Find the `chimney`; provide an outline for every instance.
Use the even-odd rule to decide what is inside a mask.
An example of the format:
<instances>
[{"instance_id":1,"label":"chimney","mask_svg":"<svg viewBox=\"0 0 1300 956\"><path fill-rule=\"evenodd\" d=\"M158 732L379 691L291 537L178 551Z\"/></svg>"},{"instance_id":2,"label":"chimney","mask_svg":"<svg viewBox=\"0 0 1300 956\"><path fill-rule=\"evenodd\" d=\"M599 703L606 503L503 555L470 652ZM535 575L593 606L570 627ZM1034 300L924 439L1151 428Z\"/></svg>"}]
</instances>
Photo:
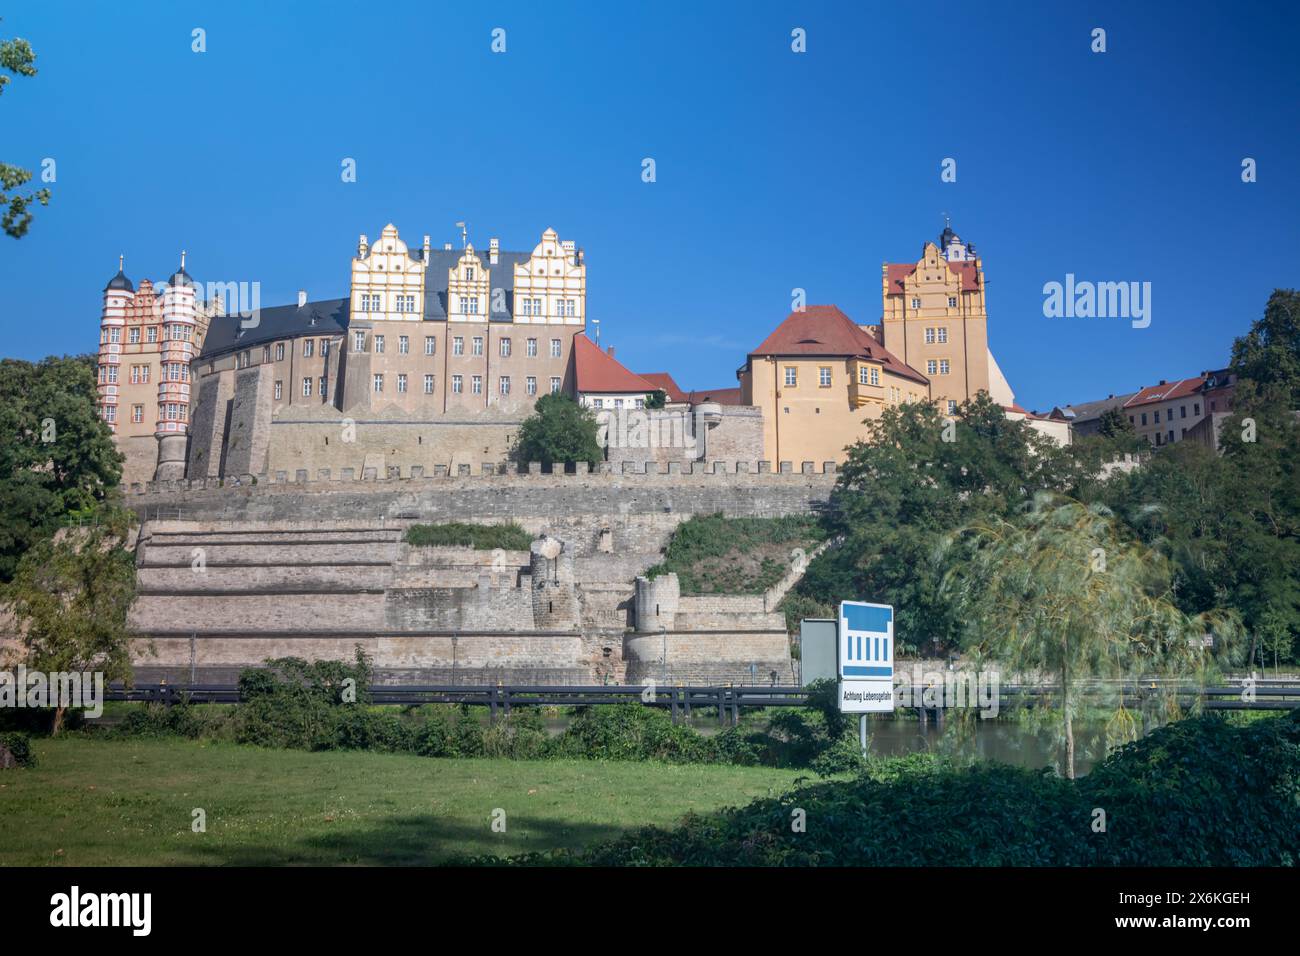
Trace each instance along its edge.
<instances>
[{"instance_id":1,"label":"chimney","mask_svg":"<svg viewBox=\"0 0 1300 956\"><path fill-rule=\"evenodd\" d=\"M1167 380L1159 380L1158 384L1159 386L1163 386L1167 384Z\"/></svg>"},{"instance_id":2,"label":"chimney","mask_svg":"<svg viewBox=\"0 0 1300 956\"><path fill-rule=\"evenodd\" d=\"M489 264L494 265L498 264L499 256L499 239L494 237L489 240Z\"/></svg>"},{"instance_id":3,"label":"chimney","mask_svg":"<svg viewBox=\"0 0 1300 956\"><path fill-rule=\"evenodd\" d=\"M615 358L615 347L611 345L612 346L607 346L607 353L610 358Z\"/></svg>"},{"instance_id":4,"label":"chimney","mask_svg":"<svg viewBox=\"0 0 1300 956\"><path fill-rule=\"evenodd\" d=\"M453 247L451 242L445 242L443 247L444 251L451 251Z\"/></svg>"},{"instance_id":5,"label":"chimney","mask_svg":"<svg viewBox=\"0 0 1300 956\"><path fill-rule=\"evenodd\" d=\"M1112 399L1115 397L1113 393L1112 393L1108 395L1108 399Z\"/></svg>"},{"instance_id":6,"label":"chimney","mask_svg":"<svg viewBox=\"0 0 1300 956\"><path fill-rule=\"evenodd\" d=\"M297 294L298 300L298 308L304 307L307 303L307 293L305 289L300 289Z\"/></svg>"},{"instance_id":7,"label":"chimney","mask_svg":"<svg viewBox=\"0 0 1300 956\"><path fill-rule=\"evenodd\" d=\"M426 264L430 261L431 243L431 237L427 234L423 236L423 260Z\"/></svg>"}]
</instances>

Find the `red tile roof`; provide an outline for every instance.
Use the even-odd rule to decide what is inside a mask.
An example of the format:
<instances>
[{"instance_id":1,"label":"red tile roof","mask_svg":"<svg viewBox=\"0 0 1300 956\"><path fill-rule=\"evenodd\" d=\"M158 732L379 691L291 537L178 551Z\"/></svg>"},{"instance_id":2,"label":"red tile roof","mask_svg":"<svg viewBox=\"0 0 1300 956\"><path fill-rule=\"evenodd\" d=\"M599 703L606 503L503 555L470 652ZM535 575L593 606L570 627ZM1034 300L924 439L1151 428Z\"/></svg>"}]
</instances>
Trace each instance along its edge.
<instances>
[{"instance_id":1,"label":"red tile roof","mask_svg":"<svg viewBox=\"0 0 1300 956\"><path fill-rule=\"evenodd\" d=\"M665 372L657 372L653 373L639 373L640 377L651 383L657 389L665 392L668 401L672 403L685 403L689 401L688 394L681 389L669 373Z\"/></svg>"},{"instance_id":2,"label":"red tile roof","mask_svg":"<svg viewBox=\"0 0 1300 956\"><path fill-rule=\"evenodd\" d=\"M1003 409L1010 412L1021 414L1028 418L1047 421L1067 421L1063 418L1052 414L1045 415L1040 413L1028 411L1018 404L1013 402L1011 405L1002 405Z\"/></svg>"},{"instance_id":3,"label":"red tile roof","mask_svg":"<svg viewBox=\"0 0 1300 956\"><path fill-rule=\"evenodd\" d=\"M914 273L917 267L917 263L887 263L888 295L901 295L904 291L903 280ZM946 263L950 270L959 275L962 281L961 291L974 291L978 289L977 269L974 261L950 261Z\"/></svg>"},{"instance_id":4,"label":"red tile roof","mask_svg":"<svg viewBox=\"0 0 1300 956\"><path fill-rule=\"evenodd\" d=\"M792 312L749 356L786 355L810 355L864 357L881 363L887 371L929 385L926 377L900 360L868 333L852 322L836 305L808 305L803 312Z\"/></svg>"},{"instance_id":5,"label":"red tile roof","mask_svg":"<svg viewBox=\"0 0 1300 956\"><path fill-rule=\"evenodd\" d=\"M1206 380L1205 376L1179 380L1141 389L1124 404L1125 408L1175 399L1188 397L1197 392Z\"/></svg>"},{"instance_id":6,"label":"red tile roof","mask_svg":"<svg viewBox=\"0 0 1300 956\"><path fill-rule=\"evenodd\" d=\"M692 390L689 394L689 402L693 405L708 401L715 402L722 405L743 405L740 387L729 387L727 388Z\"/></svg>"},{"instance_id":7,"label":"red tile roof","mask_svg":"<svg viewBox=\"0 0 1300 956\"><path fill-rule=\"evenodd\" d=\"M658 390L658 386L631 372L614 358L602 350L584 334L574 336L574 361L576 390L580 393L618 393L622 394L647 393Z\"/></svg>"}]
</instances>

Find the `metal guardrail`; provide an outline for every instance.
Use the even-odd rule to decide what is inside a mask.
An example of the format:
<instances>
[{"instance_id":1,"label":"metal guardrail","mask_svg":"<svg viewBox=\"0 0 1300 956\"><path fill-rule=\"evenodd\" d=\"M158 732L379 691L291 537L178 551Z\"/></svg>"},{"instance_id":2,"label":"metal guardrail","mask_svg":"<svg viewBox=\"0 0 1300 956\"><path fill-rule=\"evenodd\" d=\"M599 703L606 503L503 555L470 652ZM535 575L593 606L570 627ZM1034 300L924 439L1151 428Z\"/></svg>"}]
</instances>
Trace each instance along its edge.
<instances>
[{"instance_id":1,"label":"metal guardrail","mask_svg":"<svg viewBox=\"0 0 1300 956\"><path fill-rule=\"evenodd\" d=\"M802 687L775 685L663 686L649 685L378 685L370 686L371 703L383 705L463 704L487 707L492 718L518 707L541 706L596 706L633 702L668 709L675 721L699 708L716 709L719 723L737 723L742 709L807 706L808 692ZM1256 681L1251 694L1241 685L1175 688L1176 697L1183 702L1203 699L1208 710L1300 710L1300 684ZM116 685L108 687L106 699L116 701L176 703L186 698L190 703L239 703L240 697L237 685L159 684L139 684L129 689ZM1039 699L1057 693L1053 686L1010 685L1000 688L999 706L1033 706ZM1131 684L1120 688L1124 703L1138 705L1162 689L1159 684ZM928 690L926 685L913 685L911 700ZM925 706L923 696L921 710L942 712L943 706Z\"/></svg>"}]
</instances>

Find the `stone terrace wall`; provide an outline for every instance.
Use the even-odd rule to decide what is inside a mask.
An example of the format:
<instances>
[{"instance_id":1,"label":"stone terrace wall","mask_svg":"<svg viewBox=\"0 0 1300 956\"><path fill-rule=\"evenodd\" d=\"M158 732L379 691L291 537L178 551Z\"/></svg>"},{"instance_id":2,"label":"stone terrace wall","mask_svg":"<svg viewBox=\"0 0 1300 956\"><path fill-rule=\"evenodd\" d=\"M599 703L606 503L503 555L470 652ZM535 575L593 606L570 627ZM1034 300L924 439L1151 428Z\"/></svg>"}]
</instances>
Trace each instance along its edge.
<instances>
[{"instance_id":1,"label":"stone terrace wall","mask_svg":"<svg viewBox=\"0 0 1300 956\"><path fill-rule=\"evenodd\" d=\"M406 682L586 683L595 680L728 682L765 681L773 670L786 682L790 656L782 620L767 611L762 595L683 598L680 619L667 634L628 635L634 578L656 562L676 525L695 514L771 517L812 512L827 503L834 480L833 469L739 470L733 467L679 473L489 474L390 479L247 483L222 486L214 480L163 483L126 499L144 520L138 556L140 595L132 612L132 625L155 640L156 657L141 651L136 660L137 678L185 681L192 665L198 681L231 682L242 667L276 656L347 658L358 642L374 656L382 680ZM551 534L571 549L581 618L573 629L538 628L528 602L532 586L527 553L413 548L400 541L402 529L416 522L498 522L515 520L533 535ZM196 549L201 549L203 571L195 573Z\"/></svg>"},{"instance_id":2,"label":"stone terrace wall","mask_svg":"<svg viewBox=\"0 0 1300 956\"><path fill-rule=\"evenodd\" d=\"M782 471L762 470L765 463L714 462L708 470L697 467L690 472L618 473L602 470L588 474L490 474L357 480L349 473L338 480L308 480L304 471L300 481L247 481L220 486L215 478L135 485L124 501L144 519L182 519L188 523L208 521L279 522L387 522L400 527L417 522L516 520L526 528L540 521L555 529L549 533L576 545L578 555L597 553L598 532L616 522L633 527L639 518L646 533L658 536L662 522L653 519L669 516L672 526L690 515L720 513L732 517L776 517L813 512L827 503L835 478L833 463L816 470L810 461L797 472L784 462ZM597 537L586 543L565 535L570 528L592 529ZM621 547L616 543L606 553L617 554Z\"/></svg>"}]
</instances>

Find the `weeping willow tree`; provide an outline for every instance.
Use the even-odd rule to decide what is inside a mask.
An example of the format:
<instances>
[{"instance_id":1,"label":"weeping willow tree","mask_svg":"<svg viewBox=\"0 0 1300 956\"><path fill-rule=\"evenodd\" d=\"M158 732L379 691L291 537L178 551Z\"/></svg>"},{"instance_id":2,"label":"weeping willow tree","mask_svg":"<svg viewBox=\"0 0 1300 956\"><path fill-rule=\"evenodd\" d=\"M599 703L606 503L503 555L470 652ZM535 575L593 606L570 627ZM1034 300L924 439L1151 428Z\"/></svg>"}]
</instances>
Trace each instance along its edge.
<instances>
[{"instance_id":1,"label":"weeping willow tree","mask_svg":"<svg viewBox=\"0 0 1300 956\"><path fill-rule=\"evenodd\" d=\"M1179 611L1172 599L1172 566L1162 553L1126 536L1108 509L1044 494L1037 497L1025 512L1008 520L994 515L966 527L945 541L942 559L947 567L943 589L961 613L966 629L966 650L979 658L998 662L1004 669L1041 680L1058 700L1062 734L1064 772L1075 777L1074 721L1084 702L1113 705L1114 720L1132 727L1132 716L1124 709L1124 688L1151 684L1168 717L1176 714L1180 691L1201 690L1239 636L1235 615L1215 612L1192 616ZM1192 707L1200 707L1200 694L1194 694Z\"/></svg>"}]
</instances>

